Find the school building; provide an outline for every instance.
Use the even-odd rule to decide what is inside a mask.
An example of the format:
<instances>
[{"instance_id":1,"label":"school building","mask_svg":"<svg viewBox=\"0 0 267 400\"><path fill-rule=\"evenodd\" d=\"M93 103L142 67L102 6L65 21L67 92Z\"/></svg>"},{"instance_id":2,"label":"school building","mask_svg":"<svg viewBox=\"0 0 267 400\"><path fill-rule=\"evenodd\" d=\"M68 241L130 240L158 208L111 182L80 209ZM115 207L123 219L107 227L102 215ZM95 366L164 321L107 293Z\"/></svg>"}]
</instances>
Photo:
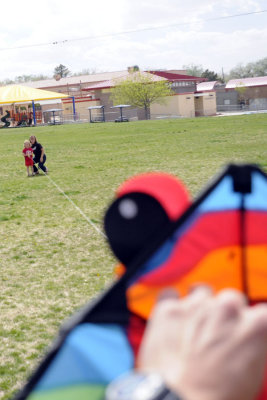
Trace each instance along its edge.
<instances>
[{"instance_id":1,"label":"school building","mask_svg":"<svg viewBox=\"0 0 267 400\"><path fill-rule=\"evenodd\" d=\"M110 97L112 88L123 79L127 78L130 74L134 73L130 66L127 70L61 78L29 82L25 83L26 86L53 91L71 96L67 99L55 101L40 102L40 107L43 113L51 108L62 109L61 115L63 116L64 121L73 121L74 108L76 116L74 120L82 122L89 120L89 113L88 108L103 106L105 114L105 121L113 121L119 116L119 110L112 108L114 105ZM208 92L202 91L197 88L198 84L206 80L199 77L186 75L185 71L178 70L160 71L155 70L153 71L143 71L142 74L148 74L153 76L153 80L164 80L170 83L173 91L173 95L166 97L166 104L163 105L155 103L150 106L150 115L151 119L156 119L172 117L192 117L214 115L216 114L216 93L214 89ZM136 120L145 119L145 114L143 109L129 107L123 111L129 120ZM43 118L45 123L48 114L44 113ZM97 113L101 112L96 108Z\"/></svg>"}]
</instances>

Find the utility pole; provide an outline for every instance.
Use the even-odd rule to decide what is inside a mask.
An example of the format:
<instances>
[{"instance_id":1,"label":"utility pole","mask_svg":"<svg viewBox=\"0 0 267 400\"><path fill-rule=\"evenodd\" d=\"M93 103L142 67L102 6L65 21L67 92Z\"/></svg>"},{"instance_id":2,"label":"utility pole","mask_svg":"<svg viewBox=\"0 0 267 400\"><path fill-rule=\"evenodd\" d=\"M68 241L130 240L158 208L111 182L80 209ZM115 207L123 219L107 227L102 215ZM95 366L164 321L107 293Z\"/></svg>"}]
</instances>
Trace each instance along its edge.
<instances>
[{"instance_id":1,"label":"utility pole","mask_svg":"<svg viewBox=\"0 0 267 400\"><path fill-rule=\"evenodd\" d=\"M225 79L223 67L222 68L222 78L224 83L225 83Z\"/></svg>"}]
</instances>

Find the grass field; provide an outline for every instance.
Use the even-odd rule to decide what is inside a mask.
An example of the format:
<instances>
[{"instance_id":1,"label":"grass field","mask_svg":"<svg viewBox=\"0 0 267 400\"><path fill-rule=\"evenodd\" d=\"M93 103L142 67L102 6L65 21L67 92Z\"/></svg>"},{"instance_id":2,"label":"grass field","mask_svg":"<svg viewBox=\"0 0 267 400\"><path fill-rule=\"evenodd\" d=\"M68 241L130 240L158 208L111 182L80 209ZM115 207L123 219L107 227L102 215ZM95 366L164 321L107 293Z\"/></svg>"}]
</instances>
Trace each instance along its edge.
<instances>
[{"instance_id":1,"label":"grass field","mask_svg":"<svg viewBox=\"0 0 267 400\"><path fill-rule=\"evenodd\" d=\"M49 178L42 175L27 179L22 154L23 142L31 134L35 134L46 150L49 176L90 219L102 230L102 218L105 209L113 197L115 190L122 181L136 173L155 170L170 172L180 177L194 196L212 176L229 161L242 161L258 163L267 171L267 114L232 117L150 121L118 124L111 123L13 129L0 129L0 217L1 249L0 266L1 270L0 291L1 308L0 329L0 399L8 399L21 386L66 318L100 291L112 280L115 261L109 250L104 238L77 210L52 183Z\"/></svg>"}]
</instances>

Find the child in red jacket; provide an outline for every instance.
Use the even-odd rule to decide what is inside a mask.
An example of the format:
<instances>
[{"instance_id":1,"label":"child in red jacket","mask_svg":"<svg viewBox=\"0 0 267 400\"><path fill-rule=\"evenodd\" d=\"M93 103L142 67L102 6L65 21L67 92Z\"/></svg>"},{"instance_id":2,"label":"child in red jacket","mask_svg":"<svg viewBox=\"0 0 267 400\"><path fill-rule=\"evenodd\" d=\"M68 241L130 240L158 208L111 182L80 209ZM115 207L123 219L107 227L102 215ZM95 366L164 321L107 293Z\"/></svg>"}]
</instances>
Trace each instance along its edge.
<instances>
[{"instance_id":1,"label":"child in red jacket","mask_svg":"<svg viewBox=\"0 0 267 400\"><path fill-rule=\"evenodd\" d=\"M33 170L33 151L29 140L25 140L24 143L24 148L22 151L23 155L25 159L25 165L27 169L27 172L28 176L32 176L34 175ZM31 173L30 175L30 171L31 169Z\"/></svg>"}]
</instances>

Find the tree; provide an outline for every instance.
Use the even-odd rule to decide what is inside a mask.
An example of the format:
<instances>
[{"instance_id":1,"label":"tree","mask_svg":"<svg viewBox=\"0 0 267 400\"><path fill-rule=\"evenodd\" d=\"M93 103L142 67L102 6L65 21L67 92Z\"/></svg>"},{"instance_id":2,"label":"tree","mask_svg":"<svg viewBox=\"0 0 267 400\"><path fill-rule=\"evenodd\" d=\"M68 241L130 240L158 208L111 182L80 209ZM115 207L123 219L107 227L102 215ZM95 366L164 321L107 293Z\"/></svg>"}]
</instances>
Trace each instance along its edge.
<instances>
[{"instance_id":1,"label":"tree","mask_svg":"<svg viewBox=\"0 0 267 400\"><path fill-rule=\"evenodd\" d=\"M48 75L39 74L41 75L31 75L31 79L29 80L35 81L42 80L51 79L51 76L46 76Z\"/></svg>"},{"instance_id":2,"label":"tree","mask_svg":"<svg viewBox=\"0 0 267 400\"><path fill-rule=\"evenodd\" d=\"M67 67L61 64L59 66L55 67L54 72L54 77L59 76L61 78L66 77L71 74L70 73L70 72Z\"/></svg>"},{"instance_id":3,"label":"tree","mask_svg":"<svg viewBox=\"0 0 267 400\"><path fill-rule=\"evenodd\" d=\"M26 75L16 76L15 78L15 82L18 83L23 83L33 81L35 81L48 79L51 78L45 75L41 74L39 75Z\"/></svg>"},{"instance_id":4,"label":"tree","mask_svg":"<svg viewBox=\"0 0 267 400\"><path fill-rule=\"evenodd\" d=\"M254 76L266 76L267 74L267 57L264 58L254 63Z\"/></svg>"},{"instance_id":5,"label":"tree","mask_svg":"<svg viewBox=\"0 0 267 400\"><path fill-rule=\"evenodd\" d=\"M0 85L3 86L13 84L15 83L15 81L7 78L8 79L6 79L2 81L0 81Z\"/></svg>"},{"instance_id":6,"label":"tree","mask_svg":"<svg viewBox=\"0 0 267 400\"><path fill-rule=\"evenodd\" d=\"M230 70L229 75L229 79L234 79L252 77L262 76L266 76L267 74L267 57L264 58L259 60L255 62L251 62L244 65L240 63L237 66Z\"/></svg>"},{"instance_id":7,"label":"tree","mask_svg":"<svg viewBox=\"0 0 267 400\"><path fill-rule=\"evenodd\" d=\"M201 77L206 78L207 78L208 81L216 81L220 79L218 76L218 74L216 72L208 70L207 68L201 75Z\"/></svg>"},{"instance_id":8,"label":"tree","mask_svg":"<svg viewBox=\"0 0 267 400\"><path fill-rule=\"evenodd\" d=\"M240 104L245 104L246 98L246 94L247 88L244 84L243 82L238 82L240 83L236 86L235 90L237 91L238 95L238 99Z\"/></svg>"},{"instance_id":9,"label":"tree","mask_svg":"<svg viewBox=\"0 0 267 400\"><path fill-rule=\"evenodd\" d=\"M234 67L234 68L230 70L228 78L231 79L245 78L250 76L250 72L240 63Z\"/></svg>"},{"instance_id":10,"label":"tree","mask_svg":"<svg viewBox=\"0 0 267 400\"><path fill-rule=\"evenodd\" d=\"M200 77L204 71L202 65L190 64L188 65L183 65L183 69L186 69L188 75Z\"/></svg>"},{"instance_id":11,"label":"tree","mask_svg":"<svg viewBox=\"0 0 267 400\"><path fill-rule=\"evenodd\" d=\"M94 68L92 69L89 68L85 69L81 70L83 71L72 73L72 76L76 76L87 75L96 74L97 72L98 71Z\"/></svg>"},{"instance_id":12,"label":"tree","mask_svg":"<svg viewBox=\"0 0 267 400\"><path fill-rule=\"evenodd\" d=\"M133 72L125 79L120 81L112 90L111 98L112 98L114 104L129 104L135 107L144 108L145 112L146 119L150 119L150 114L149 110L152 103L158 102L160 104L165 104L167 100L166 97L172 94L170 83L164 80L155 81L154 75L147 73L137 72Z\"/></svg>"}]
</instances>

